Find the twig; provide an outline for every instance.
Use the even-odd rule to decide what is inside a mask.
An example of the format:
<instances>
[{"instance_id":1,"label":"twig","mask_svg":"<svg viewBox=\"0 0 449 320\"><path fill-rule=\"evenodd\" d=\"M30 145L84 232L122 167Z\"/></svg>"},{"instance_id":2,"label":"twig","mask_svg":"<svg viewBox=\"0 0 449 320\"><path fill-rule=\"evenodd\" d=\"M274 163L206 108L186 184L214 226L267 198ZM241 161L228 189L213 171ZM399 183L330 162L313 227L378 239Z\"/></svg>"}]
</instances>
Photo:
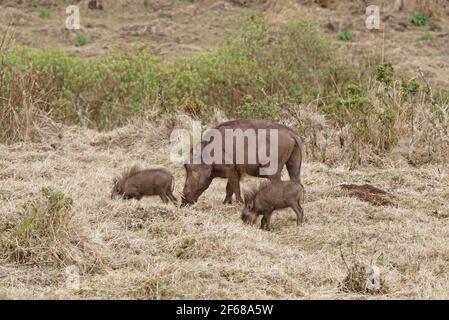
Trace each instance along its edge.
<instances>
[{"instance_id":1,"label":"twig","mask_svg":"<svg viewBox=\"0 0 449 320\"><path fill-rule=\"evenodd\" d=\"M343 261L348 272L350 271L349 267L344 256L342 249L342 244L340 243L339 245L340 255Z\"/></svg>"},{"instance_id":2,"label":"twig","mask_svg":"<svg viewBox=\"0 0 449 320\"><path fill-rule=\"evenodd\" d=\"M80 123L83 127L85 127L87 123L86 119L83 114L82 109L76 98L73 100L73 104L75 108L75 111ZM86 102L86 98L81 94L79 94L79 99L83 101L84 103Z\"/></svg>"},{"instance_id":3,"label":"twig","mask_svg":"<svg viewBox=\"0 0 449 320\"><path fill-rule=\"evenodd\" d=\"M379 239L379 237L377 237L374 247L373 252L370 259L370 265L374 264L373 263L373 260L374 256L376 253L377 246Z\"/></svg>"},{"instance_id":4,"label":"twig","mask_svg":"<svg viewBox=\"0 0 449 320\"><path fill-rule=\"evenodd\" d=\"M432 87L431 87L429 82L422 69L419 65L417 68L419 74L421 78L424 82L425 83L427 88L427 92L432 103L433 105L434 103L433 94Z\"/></svg>"}]
</instances>

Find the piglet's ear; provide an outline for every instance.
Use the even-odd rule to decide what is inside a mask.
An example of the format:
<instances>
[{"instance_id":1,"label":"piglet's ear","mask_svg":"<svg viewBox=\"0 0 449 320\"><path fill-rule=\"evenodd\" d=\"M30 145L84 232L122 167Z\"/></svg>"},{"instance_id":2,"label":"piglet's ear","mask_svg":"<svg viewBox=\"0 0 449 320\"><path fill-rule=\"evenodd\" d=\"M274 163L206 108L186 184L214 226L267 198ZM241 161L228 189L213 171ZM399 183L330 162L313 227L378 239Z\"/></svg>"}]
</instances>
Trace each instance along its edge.
<instances>
[{"instance_id":1,"label":"piglet's ear","mask_svg":"<svg viewBox=\"0 0 449 320\"><path fill-rule=\"evenodd\" d=\"M247 193L245 193L243 194L244 198L244 204L246 205L250 202L250 198Z\"/></svg>"}]
</instances>

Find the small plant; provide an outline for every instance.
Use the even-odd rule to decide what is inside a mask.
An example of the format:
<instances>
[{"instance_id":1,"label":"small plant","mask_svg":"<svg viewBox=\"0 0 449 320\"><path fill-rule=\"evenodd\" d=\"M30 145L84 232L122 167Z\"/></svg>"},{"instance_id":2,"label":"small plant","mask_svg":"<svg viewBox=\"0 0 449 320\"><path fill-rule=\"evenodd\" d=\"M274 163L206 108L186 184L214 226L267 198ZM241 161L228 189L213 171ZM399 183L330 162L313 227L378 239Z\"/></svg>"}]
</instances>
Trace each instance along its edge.
<instances>
[{"instance_id":1,"label":"small plant","mask_svg":"<svg viewBox=\"0 0 449 320\"><path fill-rule=\"evenodd\" d=\"M393 81L394 71L394 69L391 63L382 63L377 66L377 80L384 84L388 86L392 85Z\"/></svg>"},{"instance_id":2,"label":"small plant","mask_svg":"<svg viewBox=\"0 0 449 320\"><path fill-rule=\"evenodd\" d=\"M428 18L425 14L418 12L413 15L411 20L412 24L418 27L422 27L426 25L428 20Z\"/></svg>"},{"instance_id":3,"label":"small plant","mask_svg":"<svg viewBox=\"0 0 449 320\"><path fill-rule=\"evenodd\" d=\"M419 39L421 41L431 41L433 38L432 34L431 34L428 32L424 33Z\"/></svg>"},{"instance_id":4,"label":"small plant","mask_svg":"<svg viewBox=\"0 0 449 320\"><path fill-rule=\"evenodd\" d=\"M88 42L86 37L82 35L78 35L77 37L76 35L75 42L75 46L78 47L82 47L88 43L86 42Z\"/></svg>"},{"instance_id":5,"label":"small plant","mask_svg":"<svg viewBox=\"0 0 449 320\"><path fill-rule=\"evenodd\" d=\"M38 11L38 13L39 17L43 19L47 19L50 18L51 14L51 11L47 8L40 8Z\"/></svg>"},{"instance_id":6,"label":"small plant","mask_svg":"<svg viewBox=\"0 0 449 320\"><path fill-rule=\"evenodd\" d=\"M86 28L93 28L93 24L89 22L87 23L86 24Z\"/></svg>"},{"instance_id":7,"label":"small plant","mask_svg":"<svg viewBox=\"0 0 449 320\"><path fill-rule=\"evenodd\" d=\"M343 32L342 32L338 35L338 39L342 41L346 41L344 42L351 41L353 38L353 33L350 31L345 31Z\"/></svg>"},{"instance_id":8,"label":"small plant","mask_svg":"<svg viewBox=\"0 0 449 320\"><path fill-rule=\"evenodd\" d=\"M407 81L402 81L401 84L401 92L404 97L407 97L416 95L419 91L421 87L420 81L414 78Z\"/></svg>"},{"instance_id":9,"label":"small plant","mask_svg":"<svg viewBox=\"0 0 449 320\"><path fill-rule=\"evenodd\" d=\"M341 242L339 245L340 255L347 271L347 275L339 284L339 289L344 292L352 292L362 294L370 294L374 295L379 294L384 294L388 293L388 287L382 277L379 269L376 265L376 261L379 257L376 251L377 245L377 240L376 242L369 263L362 263L357 256L356 247L354 243L350 242L351 261L348 261L347 258L343 252Z\"/></svg>"}]
</instances>

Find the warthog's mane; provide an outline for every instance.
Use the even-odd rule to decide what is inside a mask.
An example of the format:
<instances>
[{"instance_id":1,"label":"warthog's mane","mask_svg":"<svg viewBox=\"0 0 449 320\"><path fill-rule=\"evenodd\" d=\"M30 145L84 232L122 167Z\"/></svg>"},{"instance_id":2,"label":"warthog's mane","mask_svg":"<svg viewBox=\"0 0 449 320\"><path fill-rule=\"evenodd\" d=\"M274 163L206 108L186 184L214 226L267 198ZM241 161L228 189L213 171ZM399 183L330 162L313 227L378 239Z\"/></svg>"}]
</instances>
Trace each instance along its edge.
<instances>
[{"instance_id":1,"label":"warthog's mane","mask_svg":"<svg viewBox=\"0 0 449 320\"><path fill-rule=\"evenodd\" d=\"M143 170L139 165L133 165L133 166L128 168L124 170L120 176L116 178L115 183L117 185L123 185L127 179L137 174Z\"/></svg>"}]
</instances>

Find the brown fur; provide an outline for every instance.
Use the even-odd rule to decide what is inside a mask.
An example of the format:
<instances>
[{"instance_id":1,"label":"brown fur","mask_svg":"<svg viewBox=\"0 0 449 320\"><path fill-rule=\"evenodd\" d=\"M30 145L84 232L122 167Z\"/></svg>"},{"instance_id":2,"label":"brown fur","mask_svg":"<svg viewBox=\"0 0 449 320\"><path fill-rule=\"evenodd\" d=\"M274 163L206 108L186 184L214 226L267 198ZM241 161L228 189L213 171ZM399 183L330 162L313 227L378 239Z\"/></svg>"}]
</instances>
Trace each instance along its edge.
<instances>
[{"instance_id":1,"label":"brown fur","mask_svg":"<svg viewBox=\"0 0 449 320\"><path fill-rule=\"evenodd\" d=\"M170 199L176 206L177 200L173 194L174 186L174 180L172 175L165 169L149 169L143 170L136 166L134 166L124 172L120 178L114 180L114 184L111 196L112 198L120 196L124 199L135 199L139 200L144 196L159 195L163 202L167 204Z\"/></svg>"},{"instance_id":2,"label":"brown fur","mask_svg":"<svg viewBox=\"0 0 449 320\"><path fill-rule=\"evenodd\" d=\"M235 120L222 123L214 128L221 132L223 137L222 148L223 146L223 158L222 163L225 163L225 129L240 129L244 131L250 129L258 130L263 129L267 130L278 129L278 169L276 173L272 175L260 175L259 169L264 166L257 158L257 164L248 164L248 152L249 148L247 138L244 142L245 156L243 164L236 164L236 144L234 140L233 164L185 164L186 178L183 194L183 205L194 203L198 200L199 196L207 189L214 178L225 178L228 180L226 188L226 195L224 203L231 203L234 193L237 201L243 202L240 190L240 180L242 176L246 174L251 176L267 178L271 181L280 181L283 167L286 166L291 180L300 181L300 172L304 146L301 138L296 135L296 133L286 126L262 120ZM267 133L267 150L269 150L270 142ZM202 142L202 148L203 148L211 142ZM258 152L258 147L256 144L256 155Z\"/></svg>"},{"instance_id":3,"label":"brown fur","mask_svg":"<svg viewBox=\"0 0 449 320\"><path fill-rule=\"evenodd\" d=\"M297 226L303 222L303 211L302 207L304 191L302 185L297 181L276 181L274 182L261 184L258 188L254 188L244 194L245 200L245 205L243 209L241 217L244 222L253 224L259 215L263 216L261 223L261 229L269 230L270 221L273 211L290 207L295 211L297 218Z\"/></svg>"}]
</instances>

